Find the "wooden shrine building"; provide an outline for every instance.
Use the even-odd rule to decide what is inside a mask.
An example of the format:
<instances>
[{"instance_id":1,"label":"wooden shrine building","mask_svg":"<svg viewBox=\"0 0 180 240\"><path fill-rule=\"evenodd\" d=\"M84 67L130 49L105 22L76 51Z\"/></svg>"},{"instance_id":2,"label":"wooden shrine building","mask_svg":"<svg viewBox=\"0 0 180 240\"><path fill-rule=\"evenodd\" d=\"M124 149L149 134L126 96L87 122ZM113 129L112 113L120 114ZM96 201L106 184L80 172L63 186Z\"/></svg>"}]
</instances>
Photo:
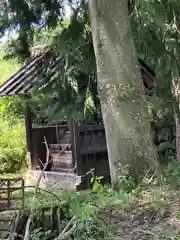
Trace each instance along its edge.
<instances>
[{"instance_id":1,"label":"wooden shrine building","mask_svg":"<svg viewBox=\"0 0 180 240\"><path fill-rule=\"evenodd\" d=\"M42 165L46 160L46 148L44 142L44 137L46 138L51 154L51 160L49 165L46 170L55 172L59 171L69 172L72 168L75 175L82 176L86 176L86 173L91 169L95 169L95 174L98 176L105 176L107 180L109 177L109 168L107 151L105 133L103 124L93 125L79 125L72 122L50 126L43 126L33 125L30 106L26 105L25 112L25 121L27 145L27 149L30 168L34 170L41 166L42 169ZM48 56L49 52L44 50L41 46L32 49L32 55L18 71L0 86L0 97L11 96L21 96L25 98L28 97L32 90L38 86L39 92L42 86L39 83L39 79L47 65L51 68L52 72L49 81L53 78L53 74L58 70L60 58L57 58L52 62ZM140 58L138 62L140 67L143 81L146 88L148 89L152 88L155 74ZM84 186L87 187L88 181L85 177Z\"/></svg>"}]
</instances>

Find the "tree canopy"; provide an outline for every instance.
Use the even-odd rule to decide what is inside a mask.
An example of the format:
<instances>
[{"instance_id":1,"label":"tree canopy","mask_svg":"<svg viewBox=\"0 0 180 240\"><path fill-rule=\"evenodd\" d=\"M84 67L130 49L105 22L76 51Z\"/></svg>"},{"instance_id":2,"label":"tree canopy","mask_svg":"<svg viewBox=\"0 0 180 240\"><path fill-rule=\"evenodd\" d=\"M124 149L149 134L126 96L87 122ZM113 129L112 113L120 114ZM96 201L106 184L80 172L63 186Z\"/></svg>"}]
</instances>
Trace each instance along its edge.
<instances>
[{"instance_id":1,"label":"tree canopy","mask_svg":"<svg viewBox=\"0 0 180 240\"><path fill-rule=\"evenodd\" d=\"M22 60L28 56L30 47L39 44L48 44L59 54L64 58L64 69L63 74L74 79L79 86L80 96L73 102L80 102L80 107L84 103L87 86L94 92L93 96L96 107L100 104L97 97L96 86L96 66L92 41L88 10L87 5L87 1L80 1L75 5L73 1L69 1L69 5L72 10L72 16L68 21L64 21L65 13L64 1L45 1L28 1L10 0L5 3L0 19L0 23L1 37L8 30L16 29L16 38L11 42L11 52L17 56ZM158 109L159 101L164 103L165 108L172 99L171 85L172 76L178 76L179 36L179 14L178 1L171 0L167 1L140 0L129 1L129 7L134 40L138 56L142 58L151 67L156 71L156 86L155 90L159 100L154 102ZM166 96L163 95L166 91Z\"/></svg>"}]
</instances>

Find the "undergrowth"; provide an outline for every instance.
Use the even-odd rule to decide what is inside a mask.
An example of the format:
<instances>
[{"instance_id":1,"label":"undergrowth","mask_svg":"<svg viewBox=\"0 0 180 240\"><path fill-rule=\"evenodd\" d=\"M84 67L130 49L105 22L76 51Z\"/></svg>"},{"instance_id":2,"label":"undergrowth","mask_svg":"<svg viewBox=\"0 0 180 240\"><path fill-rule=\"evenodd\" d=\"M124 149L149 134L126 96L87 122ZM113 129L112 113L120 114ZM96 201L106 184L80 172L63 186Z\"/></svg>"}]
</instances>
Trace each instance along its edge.
<instances>
[{"instance_id":1,"label":"undergrowth","mask_svg":"<svg viewBox=\"0 0 180 240\"><path fill-rule=\"evenodd\" d=\"M25 136L24 113L23 106L24 104L22 99L18 97L12 96L14 97L1 97L0 100L0 174L7 173L13 173L18 171L26 165L26 149ZM14 74L20 67L16 60L6 60L3 58L5 53L4 49L0 48L0 83L2 83Z\"/></svg>"},{"instance_id":2,"label":"undergrowth","mask_svg":"<svg viewBox=\"0 0 180 240\"><path fill-rule=\"evenodd\" d=\"M56 188L50 188L45 190L41 190L41 192L33 202L32 197L28 194L26 205L27 209L38 208L38 206L57 204L59 202L67 202L69 207L68 212L69 219L75 217L76 221L76 227L69 239L83 240L88 239L92 240L115 239L154 239L158 240L163 239L179 239L180 225L179 192L175 184L170 185L175 176L171 176L171 166L169 165L166 171L166 179L158 185L155 179L148 178L144 179L140 184L134 183L133 185L127 169L122 173L121 178L123 180L121 183L121 188L114 190L107 186L102 186L100 183L100 178L92 177L93 186L92 190L78 192L71 190L59 190ZM45 239L45 233L39 228L36 232L32 232L31 236L31 240ZM170 221L177 221L177 227L171 227ZM179 176L179 172L176 172L176 181Z\"/></svg>"},{"instance_id":3,"label":"undergrowth","mask_svg":"<svg viewBox=\"0 0 180 240\"><path fill-rule=\"evenodd\" d=\"M8 122L4 120L0 120L0 169L0 173L12 173L18 171L20 171L20 169L24 168L26 164L26 149L25 138L24 123L21 121L14 123L16 124L11 124Z\"/></svg>"},{"instance_id":4,"label":"undergrowth","mask_svg":"<svg viewBox=\"0 0 180 240\"><path fill-rule=\"evenodd\" d=\"M168 183L172 186L176 188L180 188L180 161L177 161L173 158L171 158L167 167L165 170L166 179Z\"/></svg>"}]
</instances>

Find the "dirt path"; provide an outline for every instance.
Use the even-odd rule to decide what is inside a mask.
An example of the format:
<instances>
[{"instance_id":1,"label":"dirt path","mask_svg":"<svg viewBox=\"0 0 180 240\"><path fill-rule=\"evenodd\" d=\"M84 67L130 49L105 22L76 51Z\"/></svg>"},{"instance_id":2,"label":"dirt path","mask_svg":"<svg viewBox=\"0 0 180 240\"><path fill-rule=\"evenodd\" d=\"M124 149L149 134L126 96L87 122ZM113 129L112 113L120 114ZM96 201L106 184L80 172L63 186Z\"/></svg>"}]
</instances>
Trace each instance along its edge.
<instances>
[{"instance_id":1,"label":"dirt path","mask_svg":"<svg viewBox=\"0 0 180 240\"><path fill-rule=\"evenodd\" d=\"M128 209L123 212L118 210L118 207L110 209L103 210L101 218L106 220L110 225L114 226L114 230L116 231L116 238L114 239L121 240L180 240L180 193L171 191L167 192L162 192L153 190L148 192L148 190L141 194L145 196L140 196L139 199L136 199L136 202L132 203ZM162 194L157 197L157 191Z\"/></svg>"}]
</instances>

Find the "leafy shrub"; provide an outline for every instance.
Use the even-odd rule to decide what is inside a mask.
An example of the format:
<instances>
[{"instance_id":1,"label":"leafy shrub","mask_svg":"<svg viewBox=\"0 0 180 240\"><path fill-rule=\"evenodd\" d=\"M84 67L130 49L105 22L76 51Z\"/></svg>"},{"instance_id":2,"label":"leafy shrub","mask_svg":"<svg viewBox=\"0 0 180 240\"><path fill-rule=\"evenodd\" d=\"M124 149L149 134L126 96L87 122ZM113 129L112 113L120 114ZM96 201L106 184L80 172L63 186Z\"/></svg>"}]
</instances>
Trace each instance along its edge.
<instances>
[{"instance_id":1,"label":"leafy shrub","mask_svg":"<svg viewBox=\"0 0 180 240\"><path fill-rule=\"evenodd\" d=\"M172 185L176 187L179 187L180 185L180 162L176 160L173 158L171 158L168 165L166 171L165 169L165 174L168 182Z\"/></svg>"},{"instance_id":2,"label":"leafy shrub","mask_svg":"<svg viewBox=\"0 0 180 240\"><path fill-rule=\"evenodd\" d=\"M24 104L23 99L20 98L16 96L10 96L12 97L8 97L2 98L0 100L0 109L1 119L2 119L10 123L10 124L14 124L24 117Z\"/></svg>"},{"instance_id":3,"label":"leafy shrub","mask_svg":"<svg viewBox=\"0 0 180 240\"><path fill-rule=\"evenodd\" d=\"M122 168L119 173L118 182L116 188L119 189L120 189L126 192L130 192L137 187L138 183L138 179L136 175L133 170L134 169L132 169L128 166L123 168Z\"/></svg>"},{"instance_id":4,"label":"leafy shrub","mask_svg":"<svg viewBox=\"0 0 180 240\"><path fill-rule=\"evenodd\" d=\"M90 175L90 183L94 192L97 192L102 193L104 191L104 187L102 186L101 181L104 177L100 176L96 176L94 171L95 171L94 167L93 169L90 169L89 173L88 171L86 175Z\"/></svg>"},{"instance_id":5,"label":"leafy shrub","mask_svg":"<svg viewBox=\"0 0 180 240\"><path fill-rule=\"evenodd\" d=\"M25 166L26 153L25 144L25 138L24 125L22 121L20 121L10 125L9 122L8 122L4 120L0 120L0 168L0 172L2 173L6 172L10 173L18 171L23 167Z\"/></svg>"},{"instance_id":6,"label":"leafy shrub","mask_svg":"<svg viewBox=\"0 0 180 240\"><path fill-rule=\"evenodd\" d=\"M25 148L25 140L23 116L23 102L21 98L13 97L7 97L3 98L0 98L0 173L8 172L10 173L18 171L25 166L26 153ZM20 67L16 60L6 60L3 58L5 54L4 49L0 47L0 84L7 80L10 76L16 72Z\"/></svg>"}]
</instances>

